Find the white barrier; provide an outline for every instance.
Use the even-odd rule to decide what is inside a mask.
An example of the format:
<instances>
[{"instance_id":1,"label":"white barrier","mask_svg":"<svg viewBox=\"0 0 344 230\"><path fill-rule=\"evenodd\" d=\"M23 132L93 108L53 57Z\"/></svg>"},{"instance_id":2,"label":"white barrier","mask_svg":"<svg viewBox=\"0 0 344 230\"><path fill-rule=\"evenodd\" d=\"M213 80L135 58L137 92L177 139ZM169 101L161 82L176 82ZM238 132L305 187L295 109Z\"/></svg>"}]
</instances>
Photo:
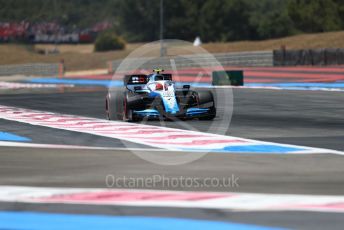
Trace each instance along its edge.
<instances>
[{"instance_id":1,"label":"white barrier","mask_svg":"<svg viewBox=\"0 0 344 230\"><path fill-rule=\"evenodd\" d=\"M4 65L0 66L0 76L22 75L31 76L62 76L64 71L64 68L62 63L33 63L31 64L9 65Z\"/></svg>"},{"instance_id":2,"label":"white barrier","mask_svg":"<svg viewBox=\"0 0 344 230\"><path fill-rule=\"evenodd\" d=\"M59 34L55 35L39 34L35 35L33 41L36 43L78 43L79 41L79 34L77 33L73 33L71 34L63 34L65 35Z\"/></svg>"}]
</instances>

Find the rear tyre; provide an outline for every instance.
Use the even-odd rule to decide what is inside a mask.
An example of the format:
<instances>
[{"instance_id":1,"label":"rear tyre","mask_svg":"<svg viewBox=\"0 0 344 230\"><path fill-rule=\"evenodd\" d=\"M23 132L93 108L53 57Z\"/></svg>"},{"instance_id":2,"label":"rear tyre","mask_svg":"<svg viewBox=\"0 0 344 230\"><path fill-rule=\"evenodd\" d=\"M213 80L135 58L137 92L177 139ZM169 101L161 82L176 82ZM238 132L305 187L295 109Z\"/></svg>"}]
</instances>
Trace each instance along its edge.
<instances>
[{"instance_id":1,"label":"rear tyre","mask_svg":"<svg viewBox=\"0 0 344 230\"><path fill-rule=\"evenodd\" d=\"M125 93L123 100L123 107L122 120L125 121L129 122L133 121L137 121L136 117L134 117L133 110L128 108L127 94Z\"/></svg>"},{"instance_id":2,"label":"rear tyre","mask_svg":"<svg viewBox=\"0 0 344 230\"><path fill-rule=\"evenodd\" d=\"M106 99L105 105L106 109L106 116L108 120L123 120L124 114L124 99L125 99L123 91L111 91L107 94Z\"/></svg>"}]
</instances>

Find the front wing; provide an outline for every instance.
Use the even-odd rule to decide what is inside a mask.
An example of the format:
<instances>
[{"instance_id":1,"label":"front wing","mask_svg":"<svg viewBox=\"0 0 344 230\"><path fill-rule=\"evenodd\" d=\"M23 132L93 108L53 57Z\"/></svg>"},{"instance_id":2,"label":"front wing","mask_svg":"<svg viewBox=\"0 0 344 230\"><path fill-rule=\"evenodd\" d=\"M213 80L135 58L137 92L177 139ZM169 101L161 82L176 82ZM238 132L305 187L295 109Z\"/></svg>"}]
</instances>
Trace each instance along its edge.
<instances>
[{"instance_id":1,"label":"front wing","mask_svg":"<svg viewBox=\"0 0 344 230\"><path fill-rule=\"evenodd\" d=\"M209 114L210 110L209 108L188 108L185 112L173 114L168 113L162 114L159 111L155 109L135 110L133 111L133 115L143 118L144 117L153 118L157 118L162 116L169 117L191 118L195 118L204 116Z\"/></svg>"}]
</instances>

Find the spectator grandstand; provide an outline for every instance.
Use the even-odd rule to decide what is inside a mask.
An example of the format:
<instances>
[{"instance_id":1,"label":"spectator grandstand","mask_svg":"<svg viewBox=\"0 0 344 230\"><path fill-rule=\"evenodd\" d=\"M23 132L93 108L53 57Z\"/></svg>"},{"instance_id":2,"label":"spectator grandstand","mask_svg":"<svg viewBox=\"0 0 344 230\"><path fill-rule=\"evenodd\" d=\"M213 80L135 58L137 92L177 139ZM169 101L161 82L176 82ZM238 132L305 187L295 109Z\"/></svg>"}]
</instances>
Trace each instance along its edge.
<instances>
[{"instance_id":1,"label":"spectator grandstand","mask_svg":"<svg viewBox=\"0 0 344 230\"><path fill-rule=\"evenodd\" d=\"M37 43L89 43L93 42L97 34L102 31L109 29L112 25L111 23L106 21L97 23L93 26L89 28L84 29L76 28L68 28L56 22L40 22L32 23L25 21L20 22L0 22L0 42L22 41L26 42Z\"/></svg>"},{"instance_id":2,"label":"spectator grandstand","mask_svg":"<svg viewBox=\"0 0 344 230\"><path fill-rule=\"evenodd\" d=\"M19 23L5 22L0 22L0 41L2 41L6 42L13 39L17 40L21 38L24 38L27 30L28 30L29 26L29 23L24 21L23 21Z\"/></svg>"}]
</instances>

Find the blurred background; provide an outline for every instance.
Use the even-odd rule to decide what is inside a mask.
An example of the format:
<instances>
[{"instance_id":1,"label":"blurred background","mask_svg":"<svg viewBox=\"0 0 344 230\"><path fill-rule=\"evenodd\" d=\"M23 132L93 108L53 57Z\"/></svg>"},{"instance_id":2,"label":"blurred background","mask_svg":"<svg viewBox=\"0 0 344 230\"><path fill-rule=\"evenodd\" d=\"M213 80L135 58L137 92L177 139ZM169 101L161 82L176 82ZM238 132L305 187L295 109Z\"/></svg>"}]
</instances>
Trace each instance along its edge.
<instances>
[{"instance_id":1,"label":"blurred background","mask_svg":"<svg viewBox=\"0 0 344 230\"><path fill-rule=\"evenodd\" d=\"M103 68L106 61L123 58L143 43L160 39L160 10L161 0L138 1L104 0L95 1L89 0L75 0L71 1L63 0L1 0L0 19L0 64L17 64L31 62L58 62L64 59L67 70L73 70ZM190 1L186 0L163 0L163 39L179 39L192 42L198 37L207 51L217 53L222 52L266 50L280 49L281 46L292 49L331 48L344 48L344 17L344 3L340 0L221 0L214 1L208 0ZM101 51L108 51L99 55Z\"/></svg>"},{"instance_id":2,"label":"blurred background","mask_svg":"<svg viewBox=\"0 0 344 230\"><path fill-rule=\"evenodd\" d=\"M267 229L343 229L344 223L344 141L344 0L0 0L0 229L14 230L77 229L165 229L243 229L248 230ZM214 92L217 115L213 120L150 121L140 122L108 121L106 115L113 103L106 103L105 99L118 98L108 90L124 90L123 76L129 72L152 73L152 68L164 68L183 88L183 92L207 90ZM147 157L178 160L180 156L192 156L202 157L186 164L165 165L148 162ZM200 107L200 95L192 93L195 97Z\"/></svg>"}]
</instances>

